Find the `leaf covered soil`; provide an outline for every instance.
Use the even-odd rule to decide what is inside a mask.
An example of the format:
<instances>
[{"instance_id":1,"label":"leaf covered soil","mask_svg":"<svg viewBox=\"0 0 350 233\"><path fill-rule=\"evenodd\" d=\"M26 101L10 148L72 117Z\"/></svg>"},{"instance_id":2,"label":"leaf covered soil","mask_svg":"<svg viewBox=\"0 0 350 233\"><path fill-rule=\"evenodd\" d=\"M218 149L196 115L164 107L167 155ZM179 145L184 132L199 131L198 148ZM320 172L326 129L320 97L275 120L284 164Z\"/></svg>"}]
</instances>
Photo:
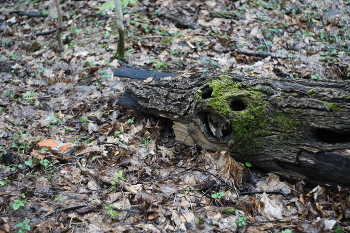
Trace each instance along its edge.
<instances>
[{"instance_id":1,"label":"leaf covered soil","mask_svg":"<svg viewBox=\"0 0 350 233\"><path fill-rule=\"evenodd\" d=\"M0 229L4 232L243 232L349 232L350 202L347 188L326 185L309 186L303 182L291 183L281 181L277 175L252 172L248 162L244 165L235 161L228 152L212 152L196 147L191 147L175 142L170 121L150 116L142 115L117 104L118 98L124 89L127 79L112 76L114 69L126 64L112 60L118 37L112 4L102 1L61 1L64 25L63 33L64 53L56 52L57 44L54 34L42 35L38 33L56 29L57 13L54 1L12 1L0 0L0 49ZM326 0L319 1L303 0L277 1L273 0L239 1L165 1L140 1L124 7L125 26L127 31L126 50L126 61L133 66L151 70L157 69L178 74L207 71L229 72L244 75L323 80L347 80L350 75L349 61L350 43L349 18L350 2ZM41 13L36 17L20 15L21 11ZM282 193L244 193L249 191L282 191ZM168 14L172 14L188 23L175 22Z\"/></svg>"}]
</instances>

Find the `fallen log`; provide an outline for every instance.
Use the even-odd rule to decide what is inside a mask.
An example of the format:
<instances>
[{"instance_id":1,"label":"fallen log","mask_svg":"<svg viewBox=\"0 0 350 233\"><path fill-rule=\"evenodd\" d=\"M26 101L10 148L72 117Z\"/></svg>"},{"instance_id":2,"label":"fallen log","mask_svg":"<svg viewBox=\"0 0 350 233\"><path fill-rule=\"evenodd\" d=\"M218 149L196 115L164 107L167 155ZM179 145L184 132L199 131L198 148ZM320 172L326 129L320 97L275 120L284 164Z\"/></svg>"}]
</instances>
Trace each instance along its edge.
<instances>
[{"instance_id":1,"label":"fallen log","mask_svg":"<svg viewBox=\"0 0 350 233\"><path fill-rule=\"evenodd\" d=\"M229 150L236 161L249 162L255 167L270 171L292 180L308 180L314 182L325 182L350 186L350 81L328 81L320 82L298 79L277 79L262 77L244 77L233 74L211 73L198 73L191 75L185 75L174 77L153 77L140 81L133 81L129 83L124 93L118 102L133 109L173 120L176 139L189 144L195 144L211 150Z\"/></svg>"}]
</instances>

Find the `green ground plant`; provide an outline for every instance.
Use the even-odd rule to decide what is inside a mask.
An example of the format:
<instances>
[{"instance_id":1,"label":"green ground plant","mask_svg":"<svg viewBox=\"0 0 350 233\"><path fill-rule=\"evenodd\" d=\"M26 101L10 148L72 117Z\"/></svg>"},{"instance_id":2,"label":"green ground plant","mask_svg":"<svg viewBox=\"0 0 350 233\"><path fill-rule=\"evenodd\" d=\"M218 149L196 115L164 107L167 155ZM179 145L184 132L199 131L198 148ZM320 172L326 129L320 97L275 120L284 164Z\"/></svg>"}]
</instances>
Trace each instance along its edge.
<instances>
[{"instance_id":1,"label":"green ground plant","mask_svg":"<svg viewBox=\"0 0 350 233\"><path fill-rule=\"evenodd\" d=\"M236 221L237 226L241 227L242 226L246 226L247 224L247 220L246 222L247 217L246 216L243 216L239 217Z\"/></svg>"},{"instance_id":2,"label":"green ground plant","mask_svg":"<svg viewBox=\"0 0 350 233\"><path fill-rule=\"evenodd\" d=\"M81 122L84 124L88 124L88 120L86 116L81 116L79 120Z\"/></svg>"},{"instance_id":3,"label":"green ground plant","mask_svg":"<svg viewBox=\"0 0 350 233\"><path fill-rule=\"evenodd\" d=\"M3 186L5 186L11 183L12 182L8 179L0 179L0 187Z\"/></svg>"},{"instance_id":4,"label":"green ground plant","mask_svg":"<svg viewBox=\"0 0 350 233\"><path fill-rule=\"evenodd\" d=\"M63 122L59 117L59 113L57 113L53 115L48 115L48 119L45 121L47 122L49 127L52 128L56 125L60 125L64 123Z\"/></svg>"},{"instance_id":5,"label":"green ground plant","mask_svg":"<svg viewBox=\"0 0 350 233\"><path fill-rule=\"evenodd\" d=\"M39 103L37 100L39 94L37 93L27 91L27 92L22 95L22 98L27 101L28 104L32 104L35 103L36 107L37 105L38 107Z\"/></svg>"},{"instance_id":6,"label":"green ground plant","mask_svg":"<svg viewBox=\"0 0 350 233\"><path fill-rule=\"evenodd\" d=\"M237 210L233 208L227 208L229 209L224 209L221 211L222 213L230 215L235 214Z\"/></svg>"},{"instance_id":7,"label":"green ground plant","mask_svg":"<svg viewBox=\"0 0 350 233\"><path fill-rule=\"evenodd\" d=\"M20 141L20 142L14 144L13 143L11 147L14 148L15 148L18 150L16 151L22 154L30 148L30 144L29 143L24 141Z\"/></svg>"},{"instance_id":8,"label":"green ground plant","mask_svg":"<svg viewBox=\"0 0 350 233\"><path fill-rule=\"evenodd\" d=\"M25 206L24 201L22 200L14 200L14 203L12 205L13 210L18 210L20 207Z\"/></svg>"},{"instance_id":9,"label":"green ground plant","mask_svg":"<svg viewBox=\"0 0 350 233\"><path fill-rule=\"evenodd\" d=\"M211 195L211 197L215 199L219 199L226 195L226 193L224 192L218 192Z\"/></svg>"},{"instance_id":10,"label":"green ground plant","mask_svg":"<svg viewBox=\"0 0 350 233\"><path fill-rule=\"evenodd\" d=\"M47 167L50 165L50 161L46 159L44 159L39 162L42 166Z\"/></svg>"},{"instance_id":11,"label":"green ground plant","mask_svg":"<svg viewBox=\"0 0 350 233\"><path fill-rule=\"evenodd\" d=\"M119 180L123 180L123 181L127 180L123 177L123 171L118 171L117 176L118 177L113 178L115 179L111 181L111 185L110 189L112 189L116 188L117 185Z\"/></svg>"},{"instance_id":12,"label":"green ground plant","mask_svg":"<svg viewBox=\"0 0 350 233\"><path fill-rule=\"evenodd\" d=\"M105 208L107 211L107 212L111 218L116 219L118 216L118 212L114 210L112 205L107 205L109 206L105 206Z\"/></svg>"},{"instance_id":13,"label":"green ground plant","mask_svg":"<svg viewBox=\"0 0 350 233\"><path fill-rule=\"evenodd\" d=\"M141 140L141 145L146 146L144 147L148 147L148 146L152 140L151 138L144 138L142 139Z\"/></svg>"},{"instance_id":14,"label":"green ground plant","mask_svg":"<svg viewBox=\"0 0 350 233\"><path fill-rule=\"evenodd\" d=\"M21 228L18 231L18 233L24 233L28 231L30 231L31 228L29 224L30 222L30 220L29 219L25 219L24 221L15 225L16 227Z\"/></svg>"}]
</instances>

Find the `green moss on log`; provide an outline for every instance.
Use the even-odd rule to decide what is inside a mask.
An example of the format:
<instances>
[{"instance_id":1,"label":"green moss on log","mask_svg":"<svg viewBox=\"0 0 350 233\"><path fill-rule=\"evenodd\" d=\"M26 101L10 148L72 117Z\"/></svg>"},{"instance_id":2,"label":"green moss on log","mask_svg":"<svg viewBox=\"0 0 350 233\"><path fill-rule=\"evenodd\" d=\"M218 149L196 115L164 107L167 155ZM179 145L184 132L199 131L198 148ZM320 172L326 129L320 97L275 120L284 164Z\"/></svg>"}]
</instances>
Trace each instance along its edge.
<instances>
[{"instance_id":1,"label":"green moss on log","mask_svg":"<svg viewBox=\"0 0 350 233\"><path fill-rule=\"evenodd\" d=\"M339 111L343 110L339 107L339 104L335 103L330 103L326 101L320 101L323 103L327 105L330 111ZM313 97L314 96L319 92L315 89L310 89L310 90L306 92L309 95Z\"/></svg>"},{"instance_id":2,"label":"green moss on log","mask_svg":"<svg viewBox=\"0 0 350 233\"><path fill-rule=\"evenodd\" d=\"M247 94L245 92L241 91L242 85L242 83L233 83L232 81L232 77L226 75L222 75L221 74L220 79L211 81L209 85L212 89L211 97L206 101L206 105L210 106L217 111L222 115L227 117L231 116L233 112L229 106L230 100L232 100L235 98L240 98L245 97L243 96Z\"/></svg>"},{"instance_id":3,"label":"green moss on log","mask_svg":"<svg viewBox=\"0 0 350 233\"><path fill-rule=\"evenodd\" d=\"M310 89L312 90L307 91L307 94L311 96L313 96L317 94L319 92L315 89Z\"/></svg>"},{"instance_id":4,"label":"green moss on log","mask_svg":"<svg viewBox=\"0 0 350 233\"><path fill-rule=\"evenodd\" d=\"M339 105L338 103L332 103L325 101L319 101L321 102L327 105L327 106L330 112L331 111L335 112L337 111L341 111L342 109Z\"/></svg>"},{"instance_id":5,"label":"green moss on log","mask_svg":"<svg viewBox=\"0 0 350 233\"><path fill-rule=\"evenodd\" d=\"M259 89L249 87L242 82L235 82L232 77L228 75L222 75L217 79L213 80L209 80L207 84L212 88L211 97L201 102L208 106L209 106L221 115L229 119L230 119L234 135L232 140L229 144L233 151L243 154L253 153L262 150L266 144L266 138L270 135L272 130L281 132L281 137L288 137L295 134L297 127L300 123L296 120L290 118L286 113L273 111L268 107L269 103L267 99L267 94ZM244 108L234 111L231 105L238 100L244 105ZM199 92L198 96L202 99L202 93Z\"/></svg>"}]
</instances>

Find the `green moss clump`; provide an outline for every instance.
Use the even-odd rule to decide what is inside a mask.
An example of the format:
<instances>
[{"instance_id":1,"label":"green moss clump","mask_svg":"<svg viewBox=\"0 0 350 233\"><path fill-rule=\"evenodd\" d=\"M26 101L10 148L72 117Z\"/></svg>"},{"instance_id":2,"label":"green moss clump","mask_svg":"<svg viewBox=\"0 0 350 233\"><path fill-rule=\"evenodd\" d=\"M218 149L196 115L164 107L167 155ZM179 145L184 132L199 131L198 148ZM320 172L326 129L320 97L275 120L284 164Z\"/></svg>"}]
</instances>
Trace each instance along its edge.
<instances>
[{"instance_id":1,"label":"green moss clump","mask_svg":"<svg viewBox=\"0 0 350 233\"><path fill-rule=\"evenodd\" d=\"M234 135L233 140L229 143L232 150L244 154L252 153L263 149L267 143L266 141L266 137L272 134L271 130L275 130L282 131L282 137L288 137L296 132L296 128L300 123L294 119L290 119L286 114L279 112L273 113L267 109L268 101L264 99L265 93L261 90L249 87L241 82L235 82L231 76L227 75L222 75L217 79L208 81L208 85L212 88L212 92L210 98L201 101L206 105L211 107L220 114L230 119ZM230 106L233 100L238 100L244 104L245 108L237 111L233 111Z\"/></svg>"},{"instance_id":2,"label":"green moss clump","mask_svg":"<svg viewBox=\"0 0 350 233\"><path fill-rule=\"evenodd\" d=\"M318 93L316 89L312 89L308 91L307 90L307 94L311 96L312 96Z\"/></svg>"},{"instance_id":3,"label":"green moss clump","mask_svg":"<svg viewBox=\"0 0 350 233\"><path fill-rule=\"evenodd\" d=\"M326 101L319 101L327 105L330 111L335 111L333 112L337 111L341 111L342 109L339 105L338 103L330 103Z\"/></svg>"},{"instance_id":4,"label":"green moss clump","mask_svg":"<svg viewBox=\"0 0 350 233\"><path fill-rule=\"evenodd\" d=\"M292 133L296 131L297 126L301 125L302 124L298 121L294 119L289 118L285 113L278 113L280 114L276 114L274 118L275 122L275 123L285 135L282 136L294 136L291 134L288 133Z\"/></svg>"},{"instance_id":5,"label":"green moss clump","mask_svg":"<svg viewBox=\"0 0 350 233\"><path fill-rule=\"evenodd\" d=\"M267 130L268 119L266 110L265 105L260 105L258 101L252 101L249 105L246 111L241 111L231 120L234 133L234 140L231 145L233 150L242 153L247 153L257 151L264 147L264 142L263 138L269 134L269 130Z\"/></svg>"},{"instance_id":6,"label":"green moss clump","mask_svg":"<svg viewBox=\"0 0 350 233\"><path fill-rule=\"evenodd\" d=\"M240 97L245 94L239 90L243 87L241 83L233 83L232 81L232 77L231 77L227 75L222 75L221 74L220 79L214 80L211 81L209 86L212 88L211 98L207 100L206 105L210 106L221 114L225 116L230 116L233 111L230 109L229 102L231 99Z\"/></svg>"},{"instance_id":7,"label":"green moss clump","mask_svg":"<svg viewBox=\"0 0 350 233\"><path fill-rule=\"evenodd\" d=\"M341 109L337 103L327 103L328 106L331 111L341 111Z\"/></svg>"}]
</instances>

